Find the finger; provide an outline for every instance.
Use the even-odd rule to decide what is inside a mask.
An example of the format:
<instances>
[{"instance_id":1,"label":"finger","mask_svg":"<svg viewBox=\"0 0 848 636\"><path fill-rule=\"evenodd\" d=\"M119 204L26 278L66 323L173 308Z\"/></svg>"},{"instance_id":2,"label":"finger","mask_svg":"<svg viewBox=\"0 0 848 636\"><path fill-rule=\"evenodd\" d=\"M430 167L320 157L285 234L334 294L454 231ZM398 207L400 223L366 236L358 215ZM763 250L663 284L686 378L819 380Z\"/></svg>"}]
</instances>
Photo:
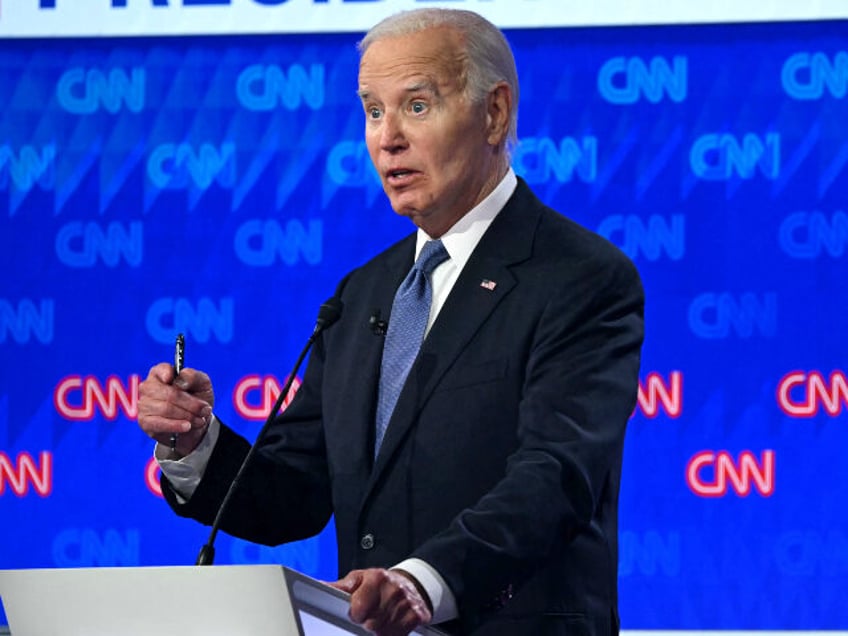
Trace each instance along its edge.
<instances>
[{"instance_id":1,"label":"finger","mask_svg":"<svg viewBox=\"0 0 848 636\"><path fill-rule=\"evenodd\" d=\"M154 391L162 387L170 385L188 394L196 396L211 405L213 404L213 395L211 381L208 375L201 371L189 368L183 369L179 375L175 377L173 366L167 363L160 363L151 368L145 381L140 384L150 391Z\"/></svg>"},{"instance_id":2,"label":"finger","mask_svg":"<svg viewBox=\"0 0 848 636\"><path fill-rule=\"evenodd\" d=\"M211 421L211 412L204 411L201 415L195 415L189 412L169 408L162 411L140 411L138 417L140 426L149 434L166 433L186 433L193 430L205 429Z\"/></svg>"},{"instance_id":3,"label":"finger","mask_svg":"<svg viewBox=\"0 0 848 636\"><path fill-rule=\"evenodd\" d=\"M362 623L362 627L378 636L404 636L408 634L416 628L424 624L414 612L408 611L403 612L395 612L390 615L385 613L381 614Z\"/></svg>"},{"instance_id":4,"label":"finger","mask_svg":"<svg viewBox=\"0 0 848 636\"><path fill-rule=\"evenodd\" d=\"M335 582L328 583L329 585L339 590L350 594L354 592L361 583L361 571L355 570L350 572L343 578Z\"/></svg>"},{"instance_id":5,"label":"finger","mask_svg":"<svg viewBox=\"0 0 848 636\"><path fill-rule=\"evenodd\" d=\"M174 378L174 369L171 364L163 362L151 367L148 373L147 380L148 381L158 382L164 384L171 384Z\"/></svg>"},{"instance_id":6,"label":"finger","mask_svg":"<svg viewBox=\"0 0 848 636\"><path fill-rule=\"evenodd\" d=\"M212 408L205 402L167 385L154 385L153 387L140 385L138 405L138 421L142 429L150 435L158 433L185 433L192 429L205 428L211 419Z\"/></svg>"},{"instance_id":7,"label":"finger","mask_svg":"<svg viewBox=\"0 0 848 636\"><path fill-rule=\"evenodd\" d=\"M413 630L426 624L416 612L408 611L390 617L386 616L381 616L377 618L366 620L362 625L363 628L379 636L404 636L408 634Z\"/></svg>"},{"instance_id":8,"label":"finger","mask_svg":"<svg viewBox=\"0 0 848 636\"><path fill-rule=\"evenodd\" d=\"M139 402L149 409L155 408L160 410L169 407L180 409L194 416L200 416L206 406L210 412L213 405L202 395L194 395L180 388L176 383L181 382L178 377L174 385L165 384L157 380L146 380L139 385Z\"/></svg>"},{"instance_id":9,"label":"finger","mask_svg":"<svg viewBox=\"0 0 848 636\"><path fill-rule=\"evenodd\" d=\"M142 429L149 434L164 433L185 433L193 430L205 428L212 419L202 411L199 416L164 403L160 408L147 402L143 403L139 402L138 422Z\"/></svg>"},{"instance_id":10,"label":"finger","mask_svg":"<svg viewBox=\"0 0 848 636\"><path fill-rule=\"evenodd\" d=\"M202 426L194 426L190 421L179 419L167 418L155 415L139 416L139 421L144 432L153 437L159 435L168 436L172 434L184 434L189 432L194 429L202 428Z\"/></svg>"},{"instance_id":11,"label":"finger","mask_svg":"<svg viewBox=\"0 0 848 636\"><path fill-rule=\"evenodd\" d=\"M180 373L174 382L184 390L195 391L201 388L203 384L208 383L209 379L207 374L199 370L188 367L185 367Z\"/></svg>"},{"instance_id":12,"label":"finger","mask_svg":"<svg viewBox=\"0 0 848 636\"><path fill-rule=\"evenodd\" d=\"M365 626L373 630L380 636L392 636L396 634L407 634L412 630L431 621L432 614L427 603L410 576L401 571L385 571L385 581L381 586L382 596L379 612L366 622Z\"/></svg>"},{"instance_id":13,"label":"finger","mask_svg":"<svg viewBox=\"0 0 848 636\"><path fill-rule=\"evenodd\" d=\"M372 621L377 620L381 622L380 609L383 577L374 574L378 570L368 570L363 573L359 586L351 593L349 613L351 620L359 624L368 620Z\"/></svg>"},{"instance_id":14,"label":"finger","mask_svg":"<svg viewBox=\"0 0 848 636\"><path fill-rule=\"evenodd\" d=\"M191 368L187 368L182 370L180 374L174 381L174 386L200 398L212 404L213 402L213 395L211 382L209 376L204 372Z\"/></svg>"}]
</instances>

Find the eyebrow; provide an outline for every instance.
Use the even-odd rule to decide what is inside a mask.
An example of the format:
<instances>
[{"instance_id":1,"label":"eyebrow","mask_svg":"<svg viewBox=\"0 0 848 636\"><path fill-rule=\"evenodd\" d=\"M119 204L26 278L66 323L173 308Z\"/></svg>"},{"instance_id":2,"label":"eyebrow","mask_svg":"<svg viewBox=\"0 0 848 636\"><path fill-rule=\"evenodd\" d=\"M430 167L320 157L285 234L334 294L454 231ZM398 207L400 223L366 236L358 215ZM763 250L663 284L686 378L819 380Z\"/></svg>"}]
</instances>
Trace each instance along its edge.
<instances>
[{"instance_id":1,"label":"eyebrow","mask_svg":"<svg viewBox=\"0 0 848 636\"><path fill-rule=\"evenodd\" d=\"M433 93L437 93L437 87L436 83L430 80L423 80L405 88L406 92L411 92L428 91Z\"/></svg>"},{"instance_id":2,"label":"eyebrow","mask_svg":"<svg viewBox=\"0 0 848 636\"><path fill-rule=\"evenodd\" d=\"M436 95L438 94L437 84L430 80L422 80L410 85L403 89L405 93L414 93L424 91L426 91ZM371 93L368 90L358 89L357 94L361 100L365 101L370 97Z\"/></svg>"}]
</instances>

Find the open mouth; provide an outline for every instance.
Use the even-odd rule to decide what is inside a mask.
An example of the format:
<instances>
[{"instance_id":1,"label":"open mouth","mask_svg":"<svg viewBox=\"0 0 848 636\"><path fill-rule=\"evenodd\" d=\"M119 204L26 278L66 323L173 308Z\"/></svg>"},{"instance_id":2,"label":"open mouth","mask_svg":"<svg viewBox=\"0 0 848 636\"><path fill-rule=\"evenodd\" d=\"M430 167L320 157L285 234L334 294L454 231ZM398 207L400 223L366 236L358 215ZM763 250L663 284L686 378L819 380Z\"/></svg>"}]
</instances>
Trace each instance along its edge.
<instances>
[{"instance_id":1,"label":"open mouth","mask_svg":"<svg viewBox=\"0 0 848 636\"><path fill-rule=\"evenodd\" d=\"M387 178L391 181L402 180L408 177L413 174L413 171L405 169L399 169L395 170L390 170L387 174Z\"/></svg>"}]
</instances>

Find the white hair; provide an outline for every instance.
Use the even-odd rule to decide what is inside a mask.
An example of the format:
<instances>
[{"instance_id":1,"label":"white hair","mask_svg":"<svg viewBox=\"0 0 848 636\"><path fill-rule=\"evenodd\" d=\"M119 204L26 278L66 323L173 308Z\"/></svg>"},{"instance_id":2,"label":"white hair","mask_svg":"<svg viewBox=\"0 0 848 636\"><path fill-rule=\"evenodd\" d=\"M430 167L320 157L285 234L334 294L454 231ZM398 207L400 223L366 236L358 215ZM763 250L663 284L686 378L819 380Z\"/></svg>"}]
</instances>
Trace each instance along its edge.
<instances>
[{"instance_id":1,"label":"white hair","mask_svg":"<svg viewBox=\"0 0 848 636\"><path fill-rule=\"evenodd\" d=\"M467 10L435 8L424 8L397 13L386 18L370 29L357 46L362 56L371 44L382 39L408 35L431 28L446 27L454 29L461 34L467 55L464 91L476 103L483 103L491 90L498 82L506 82L512 94L512 105L506 145L512 148L517 142L517 124L519 89L517 72L513 53L503 33L493 24L478 14Z\"/></svg>"}]
</instances>

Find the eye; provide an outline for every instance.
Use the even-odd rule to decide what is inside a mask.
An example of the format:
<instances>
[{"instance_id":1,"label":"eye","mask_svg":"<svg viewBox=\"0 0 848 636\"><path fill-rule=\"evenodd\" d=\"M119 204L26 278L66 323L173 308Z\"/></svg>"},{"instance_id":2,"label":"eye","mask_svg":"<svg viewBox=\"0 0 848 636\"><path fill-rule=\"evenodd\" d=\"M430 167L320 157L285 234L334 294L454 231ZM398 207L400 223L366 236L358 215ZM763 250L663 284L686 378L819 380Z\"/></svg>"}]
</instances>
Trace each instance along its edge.
<instances>
[{"instance_id":1,"label":"eye","mask_svg":"<svg viewBox=\"0 0 848 636\"><path fill-rule=\"evenodd\" d=\"M411 111L415 114L422 114L427 110L427 106L424 102L420 101L414 101L410 107Z\"/></svg>"},{"instance_id":2,"label":"eye","mask_svg":"<svg viewBox=\"0 0 848 636\"><path fill-rule=\"evenodd\" d=\"M367 107L366 110L368 118L374 120L379 119L381 115L381 110L376 107Z\"/></svg>"}]
</instances>

